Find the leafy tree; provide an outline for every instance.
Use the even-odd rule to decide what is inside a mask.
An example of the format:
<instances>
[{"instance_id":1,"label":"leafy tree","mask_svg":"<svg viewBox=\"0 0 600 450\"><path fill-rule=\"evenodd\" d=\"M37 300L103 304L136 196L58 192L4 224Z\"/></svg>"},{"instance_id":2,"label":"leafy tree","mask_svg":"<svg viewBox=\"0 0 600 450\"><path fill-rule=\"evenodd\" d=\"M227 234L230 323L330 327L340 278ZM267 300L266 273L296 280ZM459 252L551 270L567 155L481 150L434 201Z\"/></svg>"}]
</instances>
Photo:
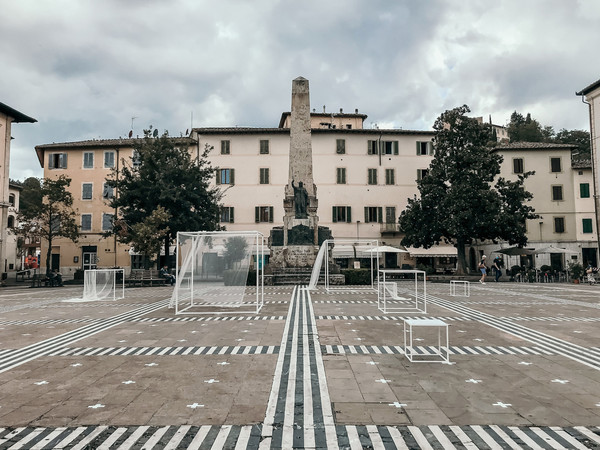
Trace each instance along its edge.
<instances>
[{"instance_id":1,"label":"leafy tree","mask_svg":"<svg viewBox=\"0 0 600 450\"><path fill-rule=\"evenodd\" d=\"M466 116L470 109L465 105L443 113L434 124L435 135L433 141L435 156L429 168L429 173L418 182L419 198L408 199L408 205L399 218L400 228L405 234L401 244L427 248L442 242L453 244L458 252L458 273L464 273L466 269L465 247L476 239L505 240L512 244L524 245L527 241L526 236L525 221L536 217L533 208L525 204L533 197L524 188L524 179L534 172L526 173L515 181L498 178L502 157L488 146L492 132L490 127Z\"/></svg>"},{"instance_id":2,"label":"leafy tree","mask_svg":"<svg viewBox=\"0 0 600 450\"><path fill-rule=\"evenodd\" d=\"M161 206L167 214L169 219L163 224L164 235L163 239L166 261L169 259L169 247L178 231L211 231L219 228L219 208L220 190L209 186L215 172L207 158L212 148L208 145L193 158L189 150L189 140L171 138L166 131L162 136L158 136L150 130L144 130L144 138L134 145L134 156L127 161L123 160L122 169L118 174L115 170L107 180L107 184L117 189L118 196L113 197L110 204L113 208L119 208L120 220L115 221L113 231L121 242L132 243L133 234L123 229L134 230L136 225L143 223Z\"/></svg>"},{"instance_id":3,"label":"leafy tree","mask_svg":"<svg viewBox=\"0 0 600 450\"><path fill-rule=\"evenodd\" d=\"M554 141L558 143L571 144L577 145L577 150L574 151L573 156L574 158L583 160L587 159L591 159L590 142L590 132L583 130L569 130L562 128L555 136Z\"/></svg>"},{"instance_id":4,"label":"leafy tree","mask_svg":"<svg viewBox=\"0 0 600 450\"><path fill-rule=\"evenodd\" d=\"M529 113L524 117L515 110L511 115L510 121L507 127L507 132L511 142L542 142L544 139L544 135L541 126L537 120L531 118L531 114Z\"/></svg>"},{"instance_id":5,"label":"leafy tree","mask_svg":"<svg viewBox=\"0 0 600 450\"><path fill-rule=\"evenodd\" d=\"M40 193L42 201L38 204L38 194L32 195L32 200L25 208L20 210L18 220L20 224L18 234L24 237L32 239L38 238L46 240L48 245L46 257L46 274L50 273L51 267L52 243L57 238L62 237L67 238L74 242L78 240L78 227L76 221L76 212L72 209L73 199L72 195L68 190L72 179L62 175L55 179L48 178L42 179ZM36 187L35 181L31 181L31 186ZM28 178L25 184L30 180L40 180Z\"/></svg>"},{"instance_id":6,"label":"leafy tree","mask_svg":"<svg viewBox=\"0 0 600 450\"><path fill-rule=\"evenodd\" d=\"M136 251L143 255L146 266L150 260L156 255L160 253L160 248L166 234L168 233L169 229L166 225L169 221L170 215L162 206L158 206L150 215L140 222L128 227L122 221L118 220L115 222L115 226L119 231L118 238L128 241Z\"/></svg>"},{"instance_id":7,"label":"leafy tree","mask_svg":"<svg viewBox=\"0 0 600 450\"><path fill-rule=\"evenodd\" d=\"M227 239L225 246L224 258L229 268L233 268L235 264L243 259L246 253L247 245L246 238L239 236Z\"/></svg>"},{"instance_id":8,"label":"leafy tree","mask_svg":"<svg viewBox=\"0 0 600 450\"><path fill-rule=\"evenodd\" d=\"M26 214L31 210L37 211L42 206L43 198L41 180L35 177L28 177L21 184L23 188L19 197L19 209L21 213Z\"/></svg>"}]
</instances>

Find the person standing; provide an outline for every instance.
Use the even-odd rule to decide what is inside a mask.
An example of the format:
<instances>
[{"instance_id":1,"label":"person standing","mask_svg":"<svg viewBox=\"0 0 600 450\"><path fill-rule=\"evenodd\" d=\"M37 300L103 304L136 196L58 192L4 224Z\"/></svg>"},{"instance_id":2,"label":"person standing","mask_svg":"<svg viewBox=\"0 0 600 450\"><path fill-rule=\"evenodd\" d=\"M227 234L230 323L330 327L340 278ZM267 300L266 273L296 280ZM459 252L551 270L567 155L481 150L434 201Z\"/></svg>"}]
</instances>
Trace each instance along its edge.
<instances>
[{"instance_id":1,"label":"person standing","mask_svg":"<svg viewBox=\"0 0 600 450\"><path fill-rule=\"evenodd\" d=\"M485 279L487 272L487 268L485 264L486 256L487 255L483 255L481 260L479 264L479 269L482 274L481 279L478 281L482 284L487 284L485 283Z\"/></svg>"},{"instance_id":2,"label":"person standing","mask_svg":"<svg viewBox=\"0 0 600 450\"><path fill-rule=\"evenodd\" d=\"M498 282L501 275L501 261L499 256L498 256L494 259L492 267L495 273L495 282Z\"/></svg>"}]
</instances>

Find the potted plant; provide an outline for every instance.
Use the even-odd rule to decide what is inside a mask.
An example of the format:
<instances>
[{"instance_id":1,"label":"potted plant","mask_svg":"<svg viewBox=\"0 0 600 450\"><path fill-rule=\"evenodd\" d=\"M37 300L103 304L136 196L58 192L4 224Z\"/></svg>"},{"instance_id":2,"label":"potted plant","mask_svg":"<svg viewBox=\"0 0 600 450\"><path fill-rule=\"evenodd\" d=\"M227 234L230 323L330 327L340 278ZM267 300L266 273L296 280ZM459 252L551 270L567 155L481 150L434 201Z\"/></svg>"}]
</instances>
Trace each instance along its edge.
<instances>
[{"instance_id":1,"label":"potted plant","mask_svg":"<svg viewBox=\"0 0 600 450\"><path fill-rule=\"evenodd\" d=\"M574 283L577 284L579 283L580 279L584 272L584 269L581 263L577 262L576 262L569 265L569 272L572 278Z\"/></svg>"}]
</instances>

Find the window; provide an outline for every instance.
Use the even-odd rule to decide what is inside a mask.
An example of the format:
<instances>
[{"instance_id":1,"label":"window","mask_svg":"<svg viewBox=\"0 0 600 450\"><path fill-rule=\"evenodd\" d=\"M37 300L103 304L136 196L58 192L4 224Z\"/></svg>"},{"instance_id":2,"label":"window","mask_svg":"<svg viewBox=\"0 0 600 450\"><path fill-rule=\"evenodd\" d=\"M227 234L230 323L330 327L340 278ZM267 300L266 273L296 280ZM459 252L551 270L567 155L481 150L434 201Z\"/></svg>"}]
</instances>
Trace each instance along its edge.
<instances>
[{"instance_id":1,"label":"window","mask_svg":"<svg viewBox=\"0 0 600 450\"><path fill-rule=\"evenodd\" d=\"M383 141L381 142L382 150L382 154L387 155L398 155L398 141Z\"/></svg>"},{"instance_id":2,"label":"window","mask_svg":"<svg viewBox=\"0 0 600 450\"><path fill-rule=\"evenodd\" d=\"M66 169L67 167L67 154L65 153L53 153L49 155L49 161L48 168L51 169Z\"/></svg>"},{"instance_id":3,"label":"window","mask_svg":"<svg viewBox=\"0 0 600 450\"><path fill-rule=\"evenodd\" d=\"M368 184L371 185L377 185L377 170L376 168L374 169L368 169Z\"/></svg>"},{"instance_id":4,"label":"window","mask_svg":"<svg viewBox=\"0 0 600 450\"><path fill-rule=\"evenodd\" d=\"M92 152L84 152L83 157L83 168L86 169L92 169L94 166L94 153Z\"/></svg>"},{"instance_id":5,"label":"window","mask_svg":"<svg viewBox=\"0 0 600 450\"><path fill-rule=\"evenodd\" d=\"M332 222L336 223L337 222L344 222L349 223L352 221L351 216L351 206L332 206Z\"/></svg>"},{"instance_id":6,"label":"window","mask_svg":"<svg viewBox=\"0 0 600 450\"><path fill-rule=\"evenodd\" d=\"M10 206L15 206L15 194L9 194L9 202Z\"/></svg>"},{"instance_id":7,"label":"window","mask_svg":"<svg viewBox=\"0 0 600 450\"><path fill-rule=\"evenodd\" d=\"M593 223L591 218L584 218L583 220L582 218L583 233L593 233Z\"/></svg>"},{"instance_id":8,"label":"window","mask_svg":"<svg viewBox=\"0 0 600 450\"><path fill-rule=\"evenodd\" d=\"M554 232L557 233L564 233L565 231L565 226L564 217L554 217Z\"/></svg>"},{"instance_id":9,"label":"window","mask_svg":"<svg viewBox=\"0 0 600 450\"><path fill-rule=\"evenodd\" d=\"M113 151L105 151L104 154L104 168L111 168L115 167L115 152Z\"/></svg>"},{"instance_id":10,"label":"window","mask_svg":"<svg viewBox=\"0 0 600 450\"><path fill-rule=\"evenodd\" d=\"M394 185L395 183L395 169L391 168L387 168L389 169L385 169L386 185Z\"/></svg>"},{"instance_id":11,"label":"window","mask_svg":"<svg viewBox=\"0 0 600 450\"><path fill-rule=\"evenodd\" d=\"M50 224L50 228L52 232L59 232L60 230L60 219L57 217L55 216L51 218Z\"/></svg>"},{"instance_id":12,"label":"window","mask_svg":"<svg viewBox=\"0 0 600 450\"><path fill-rule=\"evenodd\" d=\"M336 169L337 179L337 184L346 184L346 168L338 168Z\"/></svg>"},{"instance_id":13,"label":"window","mask_svg":"<svg viewBox=\"0 0 600 450\"><path fill-rule=\"evenodd\" d=\"M524 173L524 163L523 158L514 158L513 161L513 173L517 174L521 174Z\"/></svg>"},{"instance_id":14,"label":"window","mask_svg":"<svg viewBox=\"0 0 600 450\"><path fill-rule=\"evenodd\" d=\"M583 198L589 198L590 196L590 194L589 183L580 183L580 197Z\"/></svg>"},{"instance_id":15,"label":"window","mask_svg":"<svg viewBox=\"0 0 600 450\"><path fill-rule=\"evenodd\" d=\"M416 144L416 154L421 156L424 155L431 155L433 154L433 150L432 143L431 141L417 141Z\"/></svg>"},{"instance_id":16,"label":"window","mask_svg":"<svg viewBox=\"0 0 600 450\"><path fill-rule=\"evenodd\" d=\"M378 150L378 141L374 140L369 140L368 143L368 154L371 155L376 155L379 153Z\"/></svg>"},{"instance_id":17,"label":"window","mask_svg":"<svg viewBox=\"0 0 600 450\"><path fill-rule=\"evenodd\" d=\"M216 172L216 183L219 184L227 184L234 185L234 169L230 168L226 168L224 169L218 169Z\"/></svg>"},{"instance_id":18,"label":"window","mask_svg":"<svg viewBox=\"0 0 600 450\"><path fill-rule=\"evenodd\" d=\"M260 184L269 184L269 168L261 168L259 169L260 173Z\"/></svg>"},{"instance_id":19,"label":"window","mask_svg":"<svg viewBox=\"0 0 600 450\"><path fill-rule=\"evenodd\" d=\"M345 139L337 139L336 142L336 153L339 154L345 154Z\"/></svg>"},{"instance_id":20,"label":"window","mask_svg":"<svg viewBox=\"0 0 600 450\"><path fill-rule=\"evenodd\" d=\"M14 226L15 220L14 216L9 215L7 221L7 227L9 228L13 228Z\"/></svg>"},{"instance_id":21,"label":"window","mask_svg":"<svg viewBox=\"0 0 600 450\"><path fill-rule=\"evenodd\" d=\"M131 159L133 168L138 168L141 164L141 160L139 152L136 150L134 150Z\"/></svg>"},{"instance_id":22,"label":"window","mask_svg":"<svg viewBox=\"0 0 600 450\"><path fill-rule=\"evenodd\" d=\"M222 207L220 213L220 222L231 223L235 222L234 221L234 207Z\"/></svg>"},{"instance_id":23,"label":"window","mask_svg":"<svg viewBox=\"0 0 600 450\"><path fill-rule=\"evenodd\" d=\"M259 223L260 222L273 222L273 207L271 206L256 206L255 209L255 222Z\"/></svg>"},{"instance_id":24,"label":"window","mask_svg":"<svg viewBox=\"0 0 600 450\"><path fill-rule=\"evenodd\" d=\"M417 179L418 181L423 179L424 177L428 175L429 169L417 169Z\"/></svg>"},{"instance_id":25,"label":"window","mask_svg":"<svg viewBox=\"0 0 600 450\"><path fill-rule=\"evenodd\" d=\"M561 169L561 158L559 157L552 157L554 158L550 158L551 168L551 172L555 173L563 171Z\"/></svg>"},{"instance_id":26,"label":"window","mask_svg":"<svg viewBox=\"0 0 600 450\"><path fill-rule=\"evenodd\" d=\"M563 199L563 187L560 185L554 185L550 188L552 188L552 200L555 201L562 201Z\"/></svg>"},{"instance_id":27,"label":"window","mask_svg":"<svg viewBox=\"0 0 600 450\"><path fill-rule=\"evenodd\" d=\"M394 207L386 207L385 223L390 224L395 224L397 220L396 213L396 208Z\"/></svg>"},{"instance_id":28,"label":"window","mask_svg":"<svg viewBox=\"0 0 600 450\"><path fill-rule=\"evenodd\" d=\"M102 195L103 199L112 199L114 196L114 188L110 186L106 183L104 183L103 188L103 193Z\"/></svg>"},{"instance_id":29,"label":"window","mask_svg":"<svg viewBox=\"0 0 600 450\"><path fill-rule=\"evenodd\" d=\"M113 214L103 213L102 220L102 231L112 231L113 225Z\"/></svg>"},{"instance_id":30,"label":"window","mask_svg":"<svg viewBox=\"0 0 600 450\"><path fill-rule=\"evenodd\" d=\"M222 140L221 143L221 154L230 154L230 141L228 140Z\"/></svg>"},{"instance_id":31,"label":"window","mask_svg":"<svg viewBox=\"0 0 600 450\"><path fill-rule=\"evenodd\" d=\"M92 219L92 215L90 214L82 214L81 217L81 231L91 231Z\"/></svg>"},{"instance_id":32,"label":"window","mask_svg":"<svg viewBox=\"0 0 600 450\"><path fill-rule=\"evenodd\" d=\"M375 222L382 223L383 221L382 207L364 207L364 217L365 223L373 223Z\"/></svg>"},{"instance_id":33,"label":"window","mask_svg":"<svg viewBox=\"0 0 600 450\"><path fill-rule=\"evenodd\" d=\"M93 184L91 183L83 183L82 186L82 199L85 200L90 200L92 199L93 191Z\"/></svg>"},{"instance_id":34,"label":"window","mask_svg":"<svg viewBox=\"0 0 600 450\"><path fill-rule=\"evenodd\" d=\"M260 140L260 146L259 153L262 154L269 154L269 140Z\"/></svg>"}]
</instances>

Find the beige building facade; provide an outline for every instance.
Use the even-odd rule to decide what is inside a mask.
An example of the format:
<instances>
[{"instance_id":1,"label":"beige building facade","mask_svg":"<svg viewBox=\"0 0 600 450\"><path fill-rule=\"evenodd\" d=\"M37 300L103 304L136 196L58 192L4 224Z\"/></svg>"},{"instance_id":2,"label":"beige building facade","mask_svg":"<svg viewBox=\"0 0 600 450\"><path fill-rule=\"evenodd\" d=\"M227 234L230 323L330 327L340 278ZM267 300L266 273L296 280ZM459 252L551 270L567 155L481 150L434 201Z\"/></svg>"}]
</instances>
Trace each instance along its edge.
<instances>
[{"instance_id":1,"label":"beige building facade","mask_svg":"<svg viewBox=\"0 0 600 450\"><path fill-rule=\"evenodd\" d=\"M11 205L10 200L11 193L9 183L10 153L12 123L34 123L36 120L18 111L3 103L0 103L0 272L7 272L9 269L9 261L7 257L7 246L9 239L8 225Z\"/></svg>"}]
</instances>

